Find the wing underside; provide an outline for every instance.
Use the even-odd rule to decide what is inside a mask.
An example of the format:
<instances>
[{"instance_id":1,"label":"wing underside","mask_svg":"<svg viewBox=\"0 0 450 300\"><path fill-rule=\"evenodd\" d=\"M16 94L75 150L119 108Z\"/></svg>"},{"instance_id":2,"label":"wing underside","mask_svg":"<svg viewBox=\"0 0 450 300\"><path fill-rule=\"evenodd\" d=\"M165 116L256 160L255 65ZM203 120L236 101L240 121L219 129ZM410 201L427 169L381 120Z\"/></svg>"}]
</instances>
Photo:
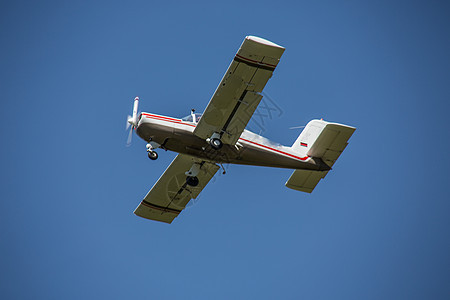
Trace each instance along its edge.
<instances>
[{"instance_id":1,"label":"wing underside","mask_svg":"<svg viewBox=\"0 0 450 300\"><path fill-rule=\"evenodd\" d=\"M156 183L141 202L134 212L138 216L149 219L168 223L172 222L186 206L191 199L195 199L213 177L219 168L216 164L191 157L187 155L179 154L173 161ZM198 175L199 183L197 186L193 187L186 183L186 173L194 164L198 164L200 170Z\"/></svg>"},{"instance_id":2,"label":"wing underside","mask_svg":"<svg viewBox=\"0 0 450 300\"><path fill-rule=\"evenodd\" d=\"M194 134L202 138L207 139L214 133L220 134L223 143L234 145L239 138L260 102L262 98L260 94L274 71L285 49L284 48L269 41L256 37L248 36L245 39L216 90L194 132Z\"/></svg>"}]
</instances>

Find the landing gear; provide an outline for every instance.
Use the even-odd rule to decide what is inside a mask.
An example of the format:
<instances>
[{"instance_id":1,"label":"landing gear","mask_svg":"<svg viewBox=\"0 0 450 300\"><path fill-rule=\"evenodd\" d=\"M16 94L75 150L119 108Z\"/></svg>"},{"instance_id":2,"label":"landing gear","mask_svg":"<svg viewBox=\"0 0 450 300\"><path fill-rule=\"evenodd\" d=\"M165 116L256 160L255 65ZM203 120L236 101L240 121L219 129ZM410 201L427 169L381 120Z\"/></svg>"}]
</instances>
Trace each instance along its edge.
<instances>
[{"instance_id":1,"label":"landing gear","mask_svg":"<svg viewBox=\"0 0 450 300\"><path fill-rule=\"evenodd\" d=\"M221 136L219 133L215 132L214 132L210 138L206 139L206 141L210 144L213 149L218 150L222 148L223 144L221 140Z\"/></svg>"},{"instance_id":2,"label":"landing gear","mask_svg":"<svg viewBox=\"0 0 450 300\"><path fill-rule=\"evenodd\" d=\"M194 163L189 170L190 171L185 172L186 177L186 181L187 185L195 187L196 186L199 184L199 180L197 176L198 175L200 171L201 165L197 163Z\"/></svg>"},{"instance_id":3,"label":"landing gear","mask_svg":"<svg viewBox=\"0 0 450 300\"><path fill-rule=\"evenodd\" d=\"M211 138L209 142L213 149L218 150L222 148L223 144L221 140L217 138L213 138L212 140Z\"/></svg>"},{"instance_id":4,"label":"landing gear","mask_svg":"<svg viewBox=\"0 0 450 300\"><path fill-rule=\"evenodd\" d=\"M161 145L155 142L151 141L146 145L148 156L151 160L156 160L158 158L158 154L152 149L156 149L160 147Z\"/></svg>"},{"instance_id":5,"label":"landing gear","mask_svg":"<svg viewBox=\"0 0 450 300\"><path fill-rule=\"evenodd\" d=\"M152 160L156 160L158 157L158 156L157 152L153 151L149 151L148 153L148 157Z\"/></svg>"},{"instance_id":6,"label":"landing gear","mask_svg":"<svg viewBox=\"0 0 450 300\"><path fill-rule=\"evenodd\" d=\"M194 187L198 185L199 183L199 179L195 176L188 176L186 179L186 183L189 185Z\"/></svg>"}]
</instances>

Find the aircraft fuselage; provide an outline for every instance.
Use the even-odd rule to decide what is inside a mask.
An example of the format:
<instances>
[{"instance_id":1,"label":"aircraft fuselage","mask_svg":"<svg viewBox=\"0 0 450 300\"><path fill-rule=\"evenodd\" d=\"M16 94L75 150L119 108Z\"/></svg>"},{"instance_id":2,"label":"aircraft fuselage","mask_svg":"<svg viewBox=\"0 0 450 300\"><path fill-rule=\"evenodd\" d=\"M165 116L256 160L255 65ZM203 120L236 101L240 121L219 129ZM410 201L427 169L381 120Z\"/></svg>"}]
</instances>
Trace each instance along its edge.
<instances>
[{"instance_id":1,"label":"aircraft fuselage","mask_svg":"<svg viewBox=\"0 0 450 300\"><path fill-rule=\"evenodd\" d=\"M193 131L196 126L196 122L191 122L180 119L148 113L141 113L136 129L136 133L144 140L148 142L152 141L160 144L163 149L185 154L218 163L226 163L296 169L321 170L322 171L331 169L320 159L314 158L296 153L289 147L278 144L248 130L244 130L236 145L230 145L224 144L222 148L218 150L212 148L205 140L194 135Z\"/></svg>"}]
</instances>

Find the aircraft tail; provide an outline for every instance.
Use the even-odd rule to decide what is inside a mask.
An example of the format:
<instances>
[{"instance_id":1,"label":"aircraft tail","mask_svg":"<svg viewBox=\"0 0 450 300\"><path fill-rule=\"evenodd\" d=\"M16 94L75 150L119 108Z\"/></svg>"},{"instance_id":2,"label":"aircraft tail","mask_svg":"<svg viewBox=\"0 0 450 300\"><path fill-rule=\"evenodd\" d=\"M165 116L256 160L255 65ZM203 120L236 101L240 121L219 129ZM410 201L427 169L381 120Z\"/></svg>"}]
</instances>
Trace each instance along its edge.
<instances>
[{"instance_id":1,"label":"aircraft tail","mask_svg":"<svg viewBox=\"0 0 450 300\"><path fill-rule=\"evenodd\" d=\"M307 155L308 157L319 158L331 168L348 144L347 142L352 135L356 128L341 124L328 122L321 120L311 120L306 126L292 146L291 149L303 156ZM325 177L328 171L295 170L294 172L286 183L286 186L293 189L311 193L320 180Z\"/></svg>"}]
</instances>

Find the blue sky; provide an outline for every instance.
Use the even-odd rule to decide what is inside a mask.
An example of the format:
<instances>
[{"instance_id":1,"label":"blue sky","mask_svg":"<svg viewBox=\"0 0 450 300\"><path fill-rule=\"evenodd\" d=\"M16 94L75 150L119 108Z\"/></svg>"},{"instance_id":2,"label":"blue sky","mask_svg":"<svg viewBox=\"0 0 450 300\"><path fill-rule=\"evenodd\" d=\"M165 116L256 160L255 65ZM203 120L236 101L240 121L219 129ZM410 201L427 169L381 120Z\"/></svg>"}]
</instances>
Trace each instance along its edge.
<instances>
[{"instance_id":1,"label":"blue sky","mask_svg":"<svg viewBox=\"0 0 450 300\"><path fill-rule=\"evenodd\" d=\"M450 295L450 204L448 200L449 137L447 119L450 96L450 5L444 1L357 1L227 2L73 1L16 1L0 3L0 73L2 146L0 150L1 169L0 234L0 293L6 299L125 299L448 299ZM150 161L145 154L145 142L134 136L132 147L126 148L125 118L131 111L134 96L141 96L140 110L173 116L185 116L191 108L203 110L246 34L260 36L285 46L286 51L265 91L281 108L282 114L266 120L262 135L290 146L302 129L288 130L316 118L352 125L358 128L335 167L310 195L288 189L283 185L292 171L257 167L229 166L227 176L220 175L203 191L199 199L170 225L140 219L131 213L176 154L160 151L158 161Z\"/></svg>"}]
</instances>

